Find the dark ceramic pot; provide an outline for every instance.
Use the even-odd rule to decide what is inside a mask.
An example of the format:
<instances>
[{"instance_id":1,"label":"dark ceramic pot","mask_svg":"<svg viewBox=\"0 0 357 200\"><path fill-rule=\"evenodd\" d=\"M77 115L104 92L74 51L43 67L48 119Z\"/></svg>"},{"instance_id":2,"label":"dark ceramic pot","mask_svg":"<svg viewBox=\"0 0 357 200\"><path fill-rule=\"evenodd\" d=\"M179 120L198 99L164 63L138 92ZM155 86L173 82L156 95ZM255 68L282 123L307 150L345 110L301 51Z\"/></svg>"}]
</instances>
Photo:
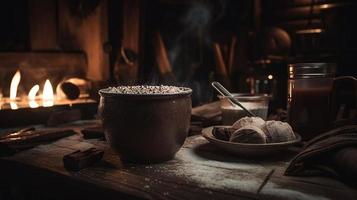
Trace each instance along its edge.
<instances>
[{"instance_id":1,"label":"dark ceramic pot","mask_svg":"<svg viewBox=\"0 0 357 200\"><path fill-rule=\"evenodd\" d=\"M183 144L187 135L189 129L191 112L191 96L192 90L186 87L184 92L176 94L145 95L119 94L108 93L106 88L99 91L100 96L99 113L102 120L106 138L112 148L119 154L121 159L125 162L144 163L153 163L160 162L172 159Z\"/></svg>"}]
</instances>

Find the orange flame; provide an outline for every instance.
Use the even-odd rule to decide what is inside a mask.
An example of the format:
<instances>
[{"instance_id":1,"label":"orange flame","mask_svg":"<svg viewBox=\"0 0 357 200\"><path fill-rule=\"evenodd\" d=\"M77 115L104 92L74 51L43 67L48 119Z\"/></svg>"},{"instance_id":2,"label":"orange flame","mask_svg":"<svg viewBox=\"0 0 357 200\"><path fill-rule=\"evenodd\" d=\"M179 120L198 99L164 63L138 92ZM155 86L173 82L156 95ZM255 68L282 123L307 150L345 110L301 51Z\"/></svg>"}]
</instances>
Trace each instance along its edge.
<instances>
[{"instance_id":1,"label":"orange flame","mask_svg":"<svg viewBox=\"0 0 357 200\"><path fill-rule=\"evenodd\" d=\"M30 108L35 108L39 107L38 103L35 101L36 97L37 92L38 94L39 89L39 85L36 85L32 87L29 92L28 96L29 104Z\"/></svg>"},{"instance_id":2,"label":"orange flame","mask_svg":"<svg viewBox=\"0 0 357 200\"><path fill-rule=\"evenodd\" d=\"M12 101L11 100L10 105L11 109L14 110L18 109L18 106L16 102Z\"/></svg>"},{"instance_id":3,"label":"orange flame","mask_svg":"<svg viewBox=\"0 0 357 200\"><path fill-rule=\"evenodd\" d=\"M48 79L47 79L44 86L42 98L43 104L44 107L48 107L53 106L54 102L54 96L53 89L52 85Z\"/></svg>"},{"instance_id":4,"label":"orange flame","mask_svg":"<svg viewBox=\"0 0 357 200\"><path fill-rule=\"evenodd\" d=\"M18 69L12 79L10 86L10 100L16 100L18 86L21 79L21 74L19 70Z\"/></svg>"},{"instance_id":5,"label":"orange flame","mask_svg":"<svg viewBox=\"0 0 357 200\"><path fill-rule=\"evenodd\" d=\"M33 86L30 90L28 94L28 99L31 100L35 100L37 92L39 91L39 85L34 85L36 86Z\"/></svg>"}]
</instances>

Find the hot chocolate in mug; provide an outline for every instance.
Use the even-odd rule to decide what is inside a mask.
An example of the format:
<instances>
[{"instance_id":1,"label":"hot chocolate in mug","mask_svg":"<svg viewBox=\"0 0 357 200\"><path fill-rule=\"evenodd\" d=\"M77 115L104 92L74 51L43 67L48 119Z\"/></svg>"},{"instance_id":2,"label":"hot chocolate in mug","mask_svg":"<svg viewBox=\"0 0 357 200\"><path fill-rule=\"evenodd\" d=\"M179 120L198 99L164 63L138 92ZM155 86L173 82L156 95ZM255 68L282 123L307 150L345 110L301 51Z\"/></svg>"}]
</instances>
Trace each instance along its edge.
<instances>
[{"instance_id":1,"label":"hot chocolate in mug","mask_svg":"<svg viewBox=\"0 0 357 200\"><path fill-rule=\"evenodd\" d=\"M336 65L332 63L297 63L295 64L290 64L288 70L289 75L288 84L288 121L295 131L301 135L303 140L308 140L332 128L333 121L336 119L336 113L340 104L337 94L344 88L344 84L348 84L350 88L350 91L346 97L347 102L350 102L349 108L356 108L357 79L353 77L339 77L335 78L335 73Z\"/></svg>"}]
</instances>

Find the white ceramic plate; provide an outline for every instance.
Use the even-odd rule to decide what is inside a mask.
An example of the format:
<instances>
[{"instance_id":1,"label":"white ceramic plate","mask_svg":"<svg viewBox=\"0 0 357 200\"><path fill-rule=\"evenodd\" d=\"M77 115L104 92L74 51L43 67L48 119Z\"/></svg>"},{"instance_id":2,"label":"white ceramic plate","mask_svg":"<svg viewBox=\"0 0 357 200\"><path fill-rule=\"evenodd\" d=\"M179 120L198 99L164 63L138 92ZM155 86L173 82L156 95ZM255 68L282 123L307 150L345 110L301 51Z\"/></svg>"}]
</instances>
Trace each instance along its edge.
<instances>
[{"instance_id":1,"label":"white ceramic plate","mask_svg":"<svg viewBox=\"0 0 357 200\"><path fill-rule=\"evenodd\" d=\"M257 144L239 143L235 143L218 139L213 136L212 132L214 127L212 126L213 127L209 127L202 130L202 134L209 142L218 147L228 152L229 152L233 153L237 155L252 156L261 156L275 154L287 149L289 147L301 141L301 137L299 134L295 133L296 137L296 139L291 141L275 143ZM218 127L224 127L228 128L230 126L215 126Z\"/></svg>"}]
</instances>

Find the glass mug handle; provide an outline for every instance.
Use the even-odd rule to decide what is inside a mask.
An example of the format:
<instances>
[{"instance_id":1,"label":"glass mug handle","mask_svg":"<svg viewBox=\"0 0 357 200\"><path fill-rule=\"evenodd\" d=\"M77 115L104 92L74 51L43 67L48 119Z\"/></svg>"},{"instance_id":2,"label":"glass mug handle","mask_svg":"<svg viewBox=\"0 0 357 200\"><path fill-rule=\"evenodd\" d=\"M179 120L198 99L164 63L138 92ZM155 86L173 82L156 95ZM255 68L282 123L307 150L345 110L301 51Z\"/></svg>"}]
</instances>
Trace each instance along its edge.
<instances>
[{"instance_id":1,"label":"glass mug handle","mask_svg":"<svg viewBox=\"0 0 357 200\"><path fill-rule=\"evenodd\" d=\"M331 106L331 122L333 122L334 127L339 126L355 123L357 122L357 79L352 76L342 76L334 78L332 96L331 101L332 99Z\"/></svg>"}]
</instances>

